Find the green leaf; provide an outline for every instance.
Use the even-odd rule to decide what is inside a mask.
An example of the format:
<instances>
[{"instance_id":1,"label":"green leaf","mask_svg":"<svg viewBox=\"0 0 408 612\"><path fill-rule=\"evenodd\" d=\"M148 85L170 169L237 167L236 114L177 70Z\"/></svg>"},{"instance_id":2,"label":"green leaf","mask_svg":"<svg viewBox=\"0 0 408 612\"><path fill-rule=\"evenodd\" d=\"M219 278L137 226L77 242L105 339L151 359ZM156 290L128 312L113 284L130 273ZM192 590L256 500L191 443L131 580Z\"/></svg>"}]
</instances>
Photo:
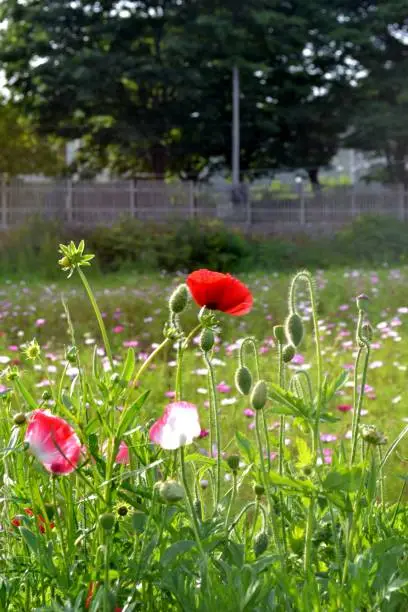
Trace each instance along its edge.
<instances>
[{"instance_id":1,"label":"green leaf","mask_svg":"<svg viewBox=\"0 0 408 612\"><path fill-rule=\"evenodd\" d=\"M204 465L212 467L216 465L217 463L216 459L214 458L207 457L199 453L194 453L189 455L185 456L185 461L186 463L191 462L195 462L198 464Z\"/></svg>"},{"instance_id":2,"label":"green leaf","mask_svg":"<svg viewBox=\"0 0 408 612\"><path fill-rule=\"evenodd\" d=\"M250 440L242 433L237 431L235 435L236 435L237 442L239 447L245 455L249 463L254 463L254 448Z\"/></svg>"},{"instance_id":3,"label":"green leaf","mask_svg":"<svg viewBox=\"0 0 408 612\"><path fill-rule=\"evenodd\" d=\"M130 427L133 420L140 411L150 393L150 390L148 390L143 393L139 397L130 407L124 410L121 416L116 433L115 437L119 444L122 438L125 433Z\"/></svg>"},{"instance_id":4,"label":"green leaf","mask_svg":"<svg viewBox=\"0 0 408 612\"><path fill-rule=\"evenodd\" d=\"M282 476L275 472L270 472L268 476L270 484L281 487L288 487L294 490L305 492L311 492L315 490L314 484L309 480L297 480L287 476Z\"/></svg>"},{"instance_id":5,"label":"green leaf","mask_svg":"<svg viewBox=\"0 0 408 612\"><path fill-rule=\"evenodd\" d=\"M345 467L339 467L329 473L323 482L323 489L331 491L344 491L349 492L356 491L360 485L362 474L362 468L359 466L354 466L351 468Z\"/></svg>"},{"instance_id":6,"label":"green leaf","mask_svg":"<svg viewBox=\"0 0 408 612\"><path fill-rule=\"evenodd\" d=\"M127 354L125 362L122 371L121 375L121 379L129 383L133 375L134 370L135 366L135 352L133 348L129 348Z\"/></svg>"},{"instance_id":7,"label":"green leaf","mask_svg":"<svg viewBox=\"0 0 408 612\"><path fill-rule=\"evenodd\" d=\"M278 385L271 383L269 389L269 398L281 405L273 410L278 414L289 414L295 416L300 416L304 418L309 418L311 415L311 407L305 403L302 399L298 397L290 391L284 389ZM279 411L283 409L283 412Z\"/></svg>"},{"instance_id":8,"label":"green leaf","mask_svg":"<svg viewBox=\"0 0 408 612\"><path fill-rule=\"evenodd\" d=\"M34 554L34 555L38 556L39 554L40 547L38 537L31 532L30 530L25 527L22 526L18 528L20 532L27 545Z\"/></svg>"},{"instance_id":9,"label":"green leaf","mask_svg":"<svg viewBox=\"0 0 408 612\"><path fill-rule=\"evenodd\" d=\"M333 398L337 391L341 389L348 380L349 374L347 371L343 371L336 379L329 383L325 380L324 394L326 403L330 401Z\"/></svg>"},{"instance_id":10,"label":"green leaf","mask_svg":"<svg viewBox=\"0 0 408 612\"><path fill-rule=\"evenodd\" d=\"M182 540L175 543L165 550L162 556L160 561L162 566L165 567L170 564L174 561L176 557L189 551L196 546L196 542L192 540Z\"/></svg>"},{"instance_id":11,"label":"green leaf","mask_svg":"<svg viewBox=\"0 0 408 612\"><path fill-rule=\"evenodd\" d=\"M298 454L298 460L296 464L297 467L300 468L306 467L312 463L313 455L311 450L305 440L301 438L297 438L296 443Z\"/></svg>"}]
</instances>

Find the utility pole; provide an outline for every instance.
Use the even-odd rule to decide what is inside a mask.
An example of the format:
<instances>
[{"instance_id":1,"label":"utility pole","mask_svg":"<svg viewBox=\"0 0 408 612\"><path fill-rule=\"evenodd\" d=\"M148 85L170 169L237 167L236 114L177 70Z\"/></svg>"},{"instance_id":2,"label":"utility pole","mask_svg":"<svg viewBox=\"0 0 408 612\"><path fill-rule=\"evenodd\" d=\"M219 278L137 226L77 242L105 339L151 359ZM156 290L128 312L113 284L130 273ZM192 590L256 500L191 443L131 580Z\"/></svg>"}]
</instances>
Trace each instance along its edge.
<instances>
[{"instance_id":1,"label":"utility pole","mask_svg":"<svg viewBox=\"0 0 408 612\"><path fill-rule=\"evenodd\" d=\"M232 78L233 82L232 93L232 151L232 180L233 188L238 187L240 183L240 95L239 72L238 66L234 65L232 72Z\"/></svg>"}]
</instances>

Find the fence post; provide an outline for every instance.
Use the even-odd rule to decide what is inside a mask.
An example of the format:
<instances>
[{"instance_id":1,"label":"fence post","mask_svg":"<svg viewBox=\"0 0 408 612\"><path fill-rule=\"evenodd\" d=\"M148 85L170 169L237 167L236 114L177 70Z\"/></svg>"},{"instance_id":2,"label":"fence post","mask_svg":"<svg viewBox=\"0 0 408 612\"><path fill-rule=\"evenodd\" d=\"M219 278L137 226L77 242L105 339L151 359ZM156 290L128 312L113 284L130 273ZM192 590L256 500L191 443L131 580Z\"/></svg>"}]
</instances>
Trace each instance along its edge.
<instances>
[{"instance_id":1,"label":"fence post","mask_svg":"<svg viewBox=\"0 0 408 612\"><path fill-rule=\"evenodd\" d=\"M246 204L246 227L249 231L252 225L252 206L251 197L248 189L246 193L245 206Z\"/></svg>"},{"instance_id":2,"label":"fence post","mask_svg":"<svg viewBox=\"0 0 408 612\"><path fill-rule=\"evenodd\" d=\"M6 177L3 173L1 180L1 228L3 229L7 229L7 182Z\"/></svg>"},{"instance_id":3,"label":"fence post","mask_svg":"<svg viewBox=\"0 0 408 612\"><path fill-rule=\"evenodd\" d=\"M134 180L132 179L130 180L129 191L129 195L130 215L132 219L135 217L136 208L135 205L135 189Z\"/></svg>"},{"instance_id":4,"label":"fence post","mask_svg":"<svg viewBox=\"0 0 408 612\"><path fill-rule=\"evenodd\" d=\"M405 219L405 188L404 184L400 184L399 189L399 215L401 220L404 221Z\"/></svg>"},{"instance_id":5,"label":"fence post","mask_svg":"<svg viewBox=\"0 0 408 612\"><path fill-rule=\"evenodd\" d=\"M306 218L305 199L304 195L303 180L301 184L300 182L299 192L300 198L300 223L303 227L306 223Z\"/></svg>"},{"instance_id":6,"label":"fence post","mask_svg":"<svg viewBox=\"0 0 408 612\"><path fill-rule=\"evenodd\" d=\"M191 219L195 219L195 184L193 180L188 181L188 201L189 215Z\"/></svg>"},{"instance_id":7,"label":"fence post","mask_svg":"<svg viewBox=\"0 0 408 612\"><path fill-rule=\"evenodd\" d=\"M72 180L68 178L66 185L66 202L65 200L66 208L67 223L72 223L73 219L72 198Z\"/></svg>"},{"instance_id":8,"label":"fence post","mask_svg":"<svg viewBox=\"0 0 408 612\"><path fill-rule=\"evenodd\" d=\"M352 184L351 189L351 216L353 220L356 215L357 211L356 202L356 195L355 188L354 184Z\"/></svg>"}]
</instances>

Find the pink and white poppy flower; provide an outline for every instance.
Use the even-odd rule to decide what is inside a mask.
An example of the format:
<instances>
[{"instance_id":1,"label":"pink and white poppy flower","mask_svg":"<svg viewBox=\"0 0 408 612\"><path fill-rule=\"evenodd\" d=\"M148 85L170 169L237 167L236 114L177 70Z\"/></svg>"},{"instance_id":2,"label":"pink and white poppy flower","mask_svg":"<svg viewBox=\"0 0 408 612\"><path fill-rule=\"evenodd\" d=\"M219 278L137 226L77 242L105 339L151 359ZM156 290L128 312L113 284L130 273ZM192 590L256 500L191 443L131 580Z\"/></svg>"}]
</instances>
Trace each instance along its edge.
<instances>
[{"instance_id":1,"label":"pink and white poppy flower","mask_svg":"<svg viewBox=\"0 0 408 612\"><path fill-rule=\"evenodd\" d=\"M183 401L167 404L163 416L154 423L150 430L150 440L156 444L160 445L164 450L175 450L185 445L192 443L194 438L200 437L201 429L196 405Z\"/></svg>"},{"instance_id":2,"label":"pink and white poppy flower","mask_svg":"<svg viewBox=\"0 0 408 612\"><path fill-rule=\"evenodd\" d=\"M29 444L30 450L43 465L46 470L54 474L68 474L76 469L81 453L81 446L79 438L71 426L63 419L57 416L53 415L47 410L34 410L31 415L25 436L25 442Z\"/></svg>"},{"instance_id":3,"label":"pink and white poppy flower","mask_svg":"<svg viewBox=\"0 0 408 612\"><path fill-rule=\"evenodd\" d=\"M115 462L119 464L128 465L130 462L129 454L129 450L127 444L123 441L121 441L119 447L118 452L115 459Z\"/></svg>"}]
</instances>

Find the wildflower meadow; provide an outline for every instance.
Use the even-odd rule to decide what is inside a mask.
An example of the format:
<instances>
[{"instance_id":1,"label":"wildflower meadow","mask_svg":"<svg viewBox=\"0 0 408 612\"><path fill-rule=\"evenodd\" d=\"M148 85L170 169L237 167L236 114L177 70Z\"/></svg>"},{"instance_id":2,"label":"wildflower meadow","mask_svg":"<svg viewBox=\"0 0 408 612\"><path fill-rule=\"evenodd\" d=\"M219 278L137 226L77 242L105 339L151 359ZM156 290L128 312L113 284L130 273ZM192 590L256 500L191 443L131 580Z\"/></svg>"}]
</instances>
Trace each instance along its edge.
<instances>
[{"instance_id":1,"label":"wildflower meadow","mask_svg":"<svg viewBox=\"0 0 408 612\"><path fill-rule=\"evenodd\" d=\"M61 280L51 284L7 279L0 295L1 422L0 610L54 612L213 611L221 607L226 611L403 611L408 608L407 451L408 416L407 375L408 269L383 266L375 270L344 269L313 273L303 270L294 275L250 273L236 276L205 269L176 274L158 273L92 276L93 255L72 242L60 247Z\"/></svg>"}]
</instances>

